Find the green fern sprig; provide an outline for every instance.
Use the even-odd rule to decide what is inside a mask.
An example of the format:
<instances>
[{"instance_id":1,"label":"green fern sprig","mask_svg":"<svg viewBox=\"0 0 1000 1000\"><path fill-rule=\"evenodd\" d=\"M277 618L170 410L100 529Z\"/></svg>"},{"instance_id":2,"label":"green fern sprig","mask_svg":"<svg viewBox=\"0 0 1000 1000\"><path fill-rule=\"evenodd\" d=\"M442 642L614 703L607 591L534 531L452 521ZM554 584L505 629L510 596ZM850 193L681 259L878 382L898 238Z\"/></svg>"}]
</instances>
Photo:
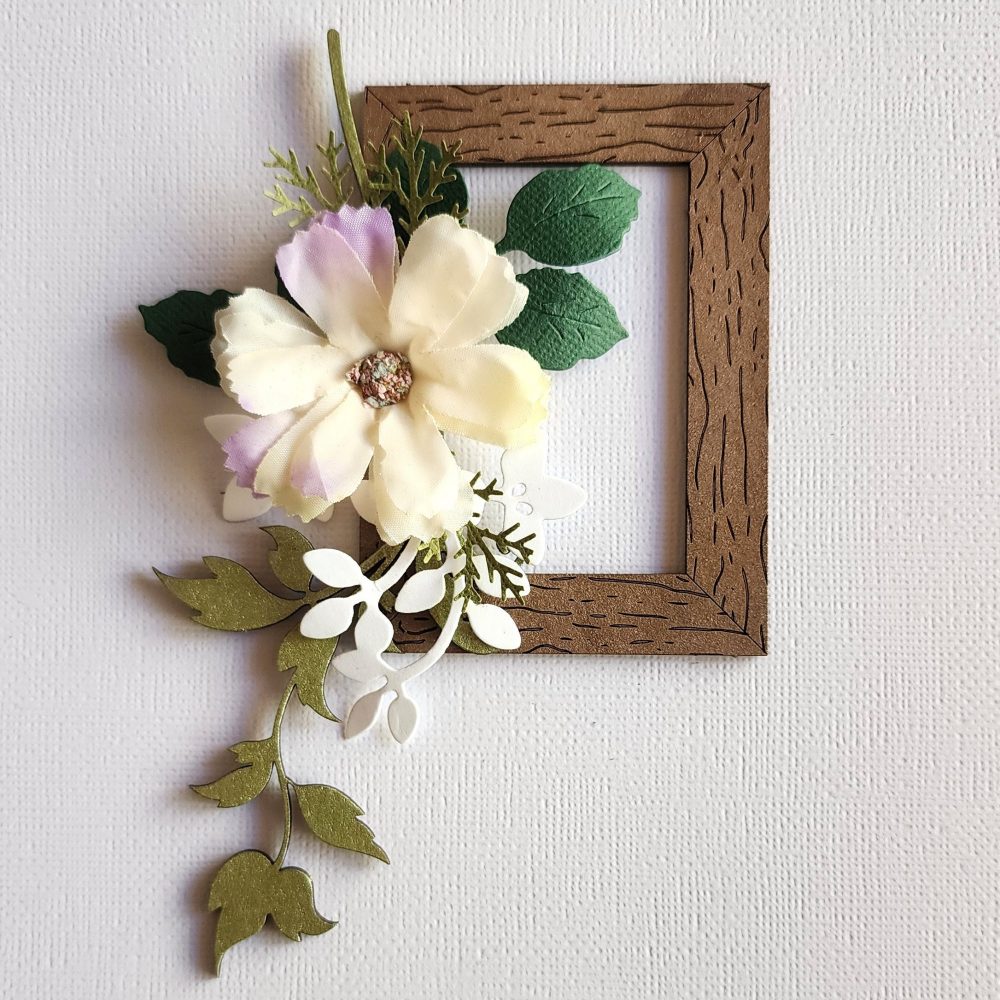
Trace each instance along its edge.
<instances>
[{"instance_id":1,"label":"green fern sprig","mask_svg":"<svg viewBox=\"0 0 1000 1000\"><path fill-rule=\"evenodd\" d=\"M338 168L337 160L344 147L336 143L334 134L331 130L326 144L318 144L316 148L325 159L321 171L327 182L327 191L323 188L313 168L308 164L303 168L294 150L289 148L287 156L280 153L273 147L269 147L272 159L263 163L266 168L278 171L273 191L265 192L265 196L276 204L271 214L276 217L291 213L292 217L288 225L293 228L321 211L338 211L346 202L348 197L343 185L349 169ZM294 200L284 189L283 185L295 188L303 192Z\"/></svg>"}]
</instances>

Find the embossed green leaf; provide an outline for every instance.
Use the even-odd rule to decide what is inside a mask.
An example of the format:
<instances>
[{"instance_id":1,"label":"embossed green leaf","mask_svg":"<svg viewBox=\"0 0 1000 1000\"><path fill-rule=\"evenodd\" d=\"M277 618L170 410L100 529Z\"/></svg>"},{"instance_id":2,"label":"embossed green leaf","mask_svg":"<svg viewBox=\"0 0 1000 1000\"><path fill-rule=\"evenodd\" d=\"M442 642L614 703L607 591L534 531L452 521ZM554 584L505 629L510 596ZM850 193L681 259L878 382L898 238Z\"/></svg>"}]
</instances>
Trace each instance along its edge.
<instances>
[{"instance_id":1,"label":"embossed green leaf","mask_svg":"<svg viewBox=\"0 0 1000 1000\"><path fill-rule=\"evenodd\" d=\"M211 350L211 342L215 335L215 313L226 307L233 293L220 289L210 293L182 290L150 306L139 305L146 331L166 348L168 360L187 375L212 385L220 385L220 380Z\"/></svg>"},{"instance_id":2,"label":"embossed green leaf","mask_svg":"<svg viewBox=\"0 0 1000 1000\"><path fill-rule=\"evenodd\" d=\"M624 236L637 216L639 192L614 171L598 164L588 164L575 169L551 169L540 172L516 193L508 210L506 234L497 246L497 252L523 251L540 263L562 266L576 266L606 257L620 248Z\"/></svg>"},{"instance_id":3,"label":"embossed green leaf","mask_svg":"<svg viewBox=\"0 0 1000 1000\"><path fill-rule=\"evenodd\" d=\"M241 766L213 782L191 787L197 794L217 802L218 807L227 808L243 805L249 802L262 792L269 782L276 754L274 739L241 742L229 748Z\"/></svg>"},{"instance_id":4,"label":"embossed green leaf","mask_svg":"<svg viewBox=\"0 0 1000 1000\"><path fill-rule=\"evenodd\" d=\"M291 590L304 593L310 588L311 574L303 561L303 555L314 547L301 533L287 526L274 525L261 528L274 540L276 547L268 556L270 566L278 580Z\"/></svg>"},{"instance_id":5,"label":"embossed green leaf","mask_svg":"<svg viewBox=\"0 0 1000 1000\"><path fill-rule=\"evenodd\" d=\"M496 338L502 343L524 349L534 357L544 370L564 370L570 368L580 360L597 358L628 336L608 298L581 274L550 268L538 268L517 276L517 280L529 289L527 304L514 322L499 332Z\"/></svg>"},{"instance_id":6,"label":"embossed green leaf","mask_svg":"<svg viewBox=\"0 0 1000 1000\"><path fill-rule=\"evenodd\" d=\"M302 600L290 600L275 595L262 586L244 567L230 560L207 555L203 560L212 577L191 579L172 577L162 573L154 568L157 577L172 594L195 611L194 620L207 627L230 631L245 631L264 627L286 619L304 604Z\"/></svg>"},{"instance_id":7,"label":"embossed green leaf","mask_svg":"<svg viewBox=\"0 0 1000 1000\"><path fill-rule=\"evenodd\" d=\"M301 812L312 832L320 839L331 846L366 854L387 863L389 859L383 849L375 843L372 830L358 819L364 811L344 793L332 787L320 784L295 785L296 794Z\"/></svg>"},{"instance_id":8,"label":"embossed green leaf","mask_svg":"<svg viewBox=\"0 0 1000 1000\"><path fill-rule=\"evenodd\" d=\"M214 949L216 973L218 974L223 956L229 948L259 932L270 914L283 934L294 940L299 940L302 934L321 934L336 925L319 915L315 908L311 879L303 870L293 867L277 869L269 856L257 850L245 850L231 857L224 862L213 880L209 895L209 910L219 910Z\"/></svg>"},{"instance_id":9,"label":"embossed green leaf","mask_svg":"<svg viewBox=\"0 0 1000 1000\"><path fill-rule=\"evenodd\" d=\"M334 722L341 721L329 710L325 695L325 682L331 659L337 647L338 637L323 639L307 638L300 633L298 625L294 625L285 636L278 651L278 668L282 671L294 669L295 688L300 702L324 718Z\"/></svg>"}]
</instances>

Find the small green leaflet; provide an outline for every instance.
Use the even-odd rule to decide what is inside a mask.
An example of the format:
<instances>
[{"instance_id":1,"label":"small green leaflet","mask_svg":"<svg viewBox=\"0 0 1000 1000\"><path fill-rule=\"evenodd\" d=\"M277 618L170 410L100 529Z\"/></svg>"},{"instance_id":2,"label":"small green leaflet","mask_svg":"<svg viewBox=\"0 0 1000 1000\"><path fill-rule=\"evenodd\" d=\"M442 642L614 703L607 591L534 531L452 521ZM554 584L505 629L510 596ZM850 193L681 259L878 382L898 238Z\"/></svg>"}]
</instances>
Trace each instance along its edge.
<instances>
[{"instance_id":1,"label":"small green leaflet","mask_svg":"<svg viewBox=\"0 0 1000 1000\"><path fill-rule=\"evenodd\" d=\"M206 798L215 800L220 808L228 808L246 804L262 792L270 780L276 754L274 738L262 740L245 741L229 748L242 766L209 784L191 786L192 790Z\"/></svg>"},{"instance_id":2,"label":"small green leaflet","mask_svg":"<svg viewBox=\"0 0 1000 1000\"><path fill-rule=\"evenodd\" d=\"M215 315L218 310L225 308L234 293L219 289L208 294L197 291L182 290L150 306L139 305L146 331L166 348L168 360L188 376L216 386L221 384L211 349L211 343L215 335Z\"/></svg>"},{"instance_id":3,"label":"small green leaflet","mask_svg":"<svg viewBox=\"0 0 1000 1000\"><path fill-rule=\"evenodd\" d=\"M295 690L301 704L328 720L335 722L341 721L329 710L325 695L325 683L330 663L338 642L338 638L318 639L308 638L301 635L298 624L294 624L285 637L278 651L278 671L294 669Z\"/></svg>"},{"instance_id":4,"label":"small green leaflet","mask_svg":"<svg viewBox=\"0 0 1000 1000\"><path fill-rule=\"evenodd\" d=\"M453 165L447 169L454 178L437 186L434 193L439 198L423 209L420 221L441 214L455 214L463 218L469 207L469 198L467 186L459 170ZM431 166L440 164L443 155L441 147L421 139L417 147L417 154L423 151L424 157L417 180L416 191L424 192L429 188ZM408 243L410 235L400 221L407 221L407 211L396 193L392 191L383 203L392 216L397 236L404 244ZM390 169L399 172L402 190L411 190L409 172L404 155L397 146L388 156L386 161Z\"/></svg>"},{"instance_id":5,"label":"small green leaflet","mask_svg":"<svg viewBox=\"0 0 1000 1000\"><path fill-rule=\"evenodd\" d=\"M305 871L296 867L276 868L269 856L257 850L244 850L225 861L214 878L210 889L209 910L219 910L214 950L215 970L218 975L223 954L233 945L260 932L269 915L285 937L298 941L302 934L315 935L324 933L336 925L316 911L311 879Z\"/></svg>"},{"instance_id":6,"label":"small green leaflet","mask_svg":"<svg viewBox=\"0 0 1000 1000\"><path fill-rule=\"evenodd\" d=\"M542 171L517 192L508 210L506 234L496 248L499 253L521 250L540 263L562 266L577 266L603 258L618 250L626 233L637 216L639 192L614 171L598 164L588 164L575 169L553 169Z\"/></svg>"},{"instance_id":7,"label":"small green leaflet","mask_svg":"<svg viewBox=\"0 0 1000 1000\"><path fill-rule=\"evenodd\" d=\"M312 550L313 546L301 533L287 526L274 525L261 527L263 531L269 535L275 543L276 547L268 556L270 567L279 581L291 590L301 593L308 592L312 576L303 560L304 554Z\"/></svg>"},{"instance_id":8,"label":"small green leaflet","mask_svg":"<svg viewBox=\"0 0 1000 1000\"><path fill-rule=\"evenodd\" d=\"M538 268L517 276L517 280L528 288L529 295L524 309L514 322L499 332L497 338L501 343L527 350L545 370L566 370L582 359L595 359L628 336L608 298L581 274L550 268Z\"/></svg>"},{"instance_id":9,"label":"small green leaflet","mask_svg":"<svg viewBox=\"0 0 1000 1000\"><path fill-rule=\"evenodd\" d=\"M331 846L366 854L388 864L389 860L383 849L374 841L372 830L358 819L364 811L344 793L333 787L320 784L295 785L295 791L300 809L309 827L318 838Z\"/></svg>"}]
</instances>

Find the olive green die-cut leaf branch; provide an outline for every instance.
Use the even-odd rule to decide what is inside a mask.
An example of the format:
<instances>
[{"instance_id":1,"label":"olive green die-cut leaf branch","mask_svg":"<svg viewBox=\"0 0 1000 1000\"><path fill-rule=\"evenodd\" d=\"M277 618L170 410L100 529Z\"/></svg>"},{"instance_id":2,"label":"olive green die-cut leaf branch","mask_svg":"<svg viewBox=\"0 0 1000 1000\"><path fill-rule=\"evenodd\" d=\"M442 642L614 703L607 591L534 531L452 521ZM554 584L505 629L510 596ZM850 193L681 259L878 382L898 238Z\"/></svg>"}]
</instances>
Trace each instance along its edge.
<instances>
[{"instance_id":1,"label":"olive green die-cut leaf branch","mask_svg":"<svg viewBox=\"0 0 1000 1000\"><path fill-rule=\"evenodd\" d=\"M365 854L387 863L389 859L385 852L374 840L374 836L369 827L358 819L364 811L344 793L330 786L320 784L296 785L295 791L300 809L309 827L318 838L331 846Z\"/></svg>"},{"instance_id":2,"label":"olive green die-cut leaf branch","mask_svg":"<svg viewBox=\"0 0 1000 1000\"><path fill-rule=\"evenodd\" d=\"M171 577L154 568L157 577L173 595L194 610L193 620L206 627L229 631L245 631L265 627L284 620L308 602L306 598L291 600L277 596L265 588L242 566L226 558L207 556L202 559L212 576L208 578L190 579Z\"/></svg>"},{"instance_id":3,"label":"olive green die-cut leaf branch","mask_svg":"<svg viewBox=\"0 0 1000 1000\"><path fill-rule=\"evenodd\" d=\"M226 307L234 293L220 289L210 293L182 290L152 305L138 305L146 331L166 348L168 361L190 377L218 387L220 380L211 350L211 343L215 335L215 313Z\"/></svg>"},{"instance_id":4,"label":"olive green die-cut leaf branch","mask_svg":"<svg viewBox=\"0 0 1000 1000\"><path fill-rule=\"evenodd\" d=\"M628 336L608 298L581 274L550 268L537 268L517 276L517 280L528 288L529 294L525 307L515 320L496 335L500 343L524 349L546 370L566 370L582 359L595 359Z\"/></svg>"},{"instance_id":5,"label":"olive green die-cut leaf branch","mask_svg":"<svg viewBox=\"0 0 1000 1000\"><path fill-rule=\"evenodd\" d=\"M246 804L258 796L269 783L277 752L275 741L271 739L241 742L229 748L242 766L211 783L191 786L192 790L206 798L215 800L219 808L229 808Z\"/></svg>"},{"instance_id":6,"label":"olive green die-cut leaf branch","mask_svg":"<svg viewBox=\"0 0 1000 1000\"><path fill-rule=\"evenodd\" d=\"M309 589L312 576L303 560L304 554L312 550L313 546L302 534L289 526L273 525L260 529L271 537L277 546L268 556L269 564L277 579L292 591L306 593Z\"/></svg>"},{"instance_id":7,"label":"olive green die-cut leaf branch","mask_svg":"<svg viewBox=\"0 0 1000 1000\"><path fill-rule=\"evenodd\" d=\"M325 694L325 682L332 657L336 649L338 641L337 637L326 639L314 639L303 636L296 623L287 633L278 650L278 670L283 671L294 669L293 677L296 693L301 704L333 723L341 721L329 710Z\"/></svg>"},{"instance_id":8,"label":"olive green die-cut leaf branch","mask_svg":"<svg viewBox=\"0 0 1000 1000\"><path fill-rule=\"evenodd\" d=\"M234 945L258 933L269 915L283 934L293 940L300 940L302 934L317 935L329 930L336 925L320 915L315 907L312 883L307 873L296 867L279 868L263 851L245 850L227 859L214 877L209 894L209 910L219 910L214 947L215 971L219 973L223 956Z\"/></svg>"},{"instance_id":9,"label":"olive green die-cut leaf branch","mask_svg":"<svg viewBox=\"0 0 1000 1000\"><path fill-rule=\"evenodd\" d=\"M496 247L500 254L519 249L540 263L563 266L576 266L606 257L620 248L624 236L637 216L639 192L614 171L599 164L588 164L575 169L551 169L540 172L516 193L508 210L506 234Z\"/></svg>"}]
</instances>

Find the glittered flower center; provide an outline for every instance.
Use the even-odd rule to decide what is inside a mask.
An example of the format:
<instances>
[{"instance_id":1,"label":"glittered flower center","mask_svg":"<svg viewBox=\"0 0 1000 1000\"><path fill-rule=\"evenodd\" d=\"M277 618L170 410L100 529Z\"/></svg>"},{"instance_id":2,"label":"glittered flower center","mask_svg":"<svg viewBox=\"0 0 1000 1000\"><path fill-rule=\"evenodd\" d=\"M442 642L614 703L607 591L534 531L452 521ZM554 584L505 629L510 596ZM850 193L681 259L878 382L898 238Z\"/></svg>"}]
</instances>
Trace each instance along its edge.
<instances>
[{"instance_id":1,"label":"glittered flower center","mask_svg":"<svg viewBox=\"0 0 1000 1000\"><path fill-rule=\"evenodd\" d=\"M366 403L374 408L382 408L402 401L408 396L413 380L412 369L408 359L404 355L394 352L380 350L356 363L348 372L347 379L358 387Z\"/></svg>"}]
</instances>

